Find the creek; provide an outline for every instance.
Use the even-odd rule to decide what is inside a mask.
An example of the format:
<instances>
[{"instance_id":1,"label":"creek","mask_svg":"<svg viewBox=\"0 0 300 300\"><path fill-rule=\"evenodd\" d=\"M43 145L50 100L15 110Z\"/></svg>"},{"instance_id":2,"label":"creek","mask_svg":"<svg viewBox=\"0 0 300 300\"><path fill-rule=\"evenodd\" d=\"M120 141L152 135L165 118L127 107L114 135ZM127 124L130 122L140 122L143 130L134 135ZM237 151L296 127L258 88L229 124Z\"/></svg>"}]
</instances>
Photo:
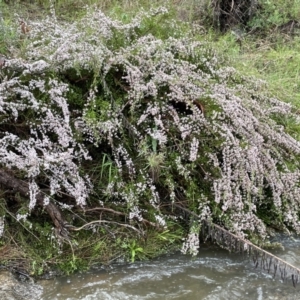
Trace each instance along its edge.
<instances>
[{"instance_id":1,"label":"creek","mask_svg":"<svg viewBox=\"0 0 300 300\"><path fill-rule=\"evenodd\" d=\"M273 276L254 267L253 263L246 257L241 254L231 253L216 246L203 244L197 257L193 258L179 253L158 258L150 261L138 262L131 264L118 263L107 269L95 269L89 272L42 281L38 282L43 286L43 300L75 300L79 299L90 300L94 299L103 300L173 299L196 300L194 299L215 300L255 299L260 300L270 299L287 300L300 300L300 283L294 288L291 282L284 282L278 277L274 279ZM280 241L286 249L271 252L299 268L300 264L300 238L289 238L281 237Z\"/></svg>"}]
</instances>

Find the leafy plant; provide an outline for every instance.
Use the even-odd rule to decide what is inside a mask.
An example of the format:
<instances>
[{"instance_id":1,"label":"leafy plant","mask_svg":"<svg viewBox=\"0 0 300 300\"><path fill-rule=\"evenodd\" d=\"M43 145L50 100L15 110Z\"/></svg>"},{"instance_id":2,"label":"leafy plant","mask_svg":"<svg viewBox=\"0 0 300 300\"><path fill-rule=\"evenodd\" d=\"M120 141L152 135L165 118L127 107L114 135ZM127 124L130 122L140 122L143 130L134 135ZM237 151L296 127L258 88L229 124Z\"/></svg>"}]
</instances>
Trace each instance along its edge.
<instances>
[{"instance_id":1,"label":"leafy plant","mask_svg":"<svg viewBox=\"0 0 300 300\"><path fill-rule=\"evenodd\" d=\"M144 249L141 247L137 245L136 240L134 240L130 243L131 242L125 243L127 242L123 243L122 248L128 251L130 258L131 262L133 263L135 261L136 257L142 257L144 252Z\"/></svg>"},{"instance_id":2,"label":"leafy plant","mask_svg":"<svg viewBox=\"0 0 300 300\"><path fill-rule=\"evenodd\" d=\"M300 12L299 7L299 3L296 1L283 1L261 0L260 3L260 7L253 18L250 20L249 24L251 27L258 28L265 30L271 29L277 26L283 25L287 23L288 21L293 20L297 20L299 16Z\"/></svg>"}]
</instances>

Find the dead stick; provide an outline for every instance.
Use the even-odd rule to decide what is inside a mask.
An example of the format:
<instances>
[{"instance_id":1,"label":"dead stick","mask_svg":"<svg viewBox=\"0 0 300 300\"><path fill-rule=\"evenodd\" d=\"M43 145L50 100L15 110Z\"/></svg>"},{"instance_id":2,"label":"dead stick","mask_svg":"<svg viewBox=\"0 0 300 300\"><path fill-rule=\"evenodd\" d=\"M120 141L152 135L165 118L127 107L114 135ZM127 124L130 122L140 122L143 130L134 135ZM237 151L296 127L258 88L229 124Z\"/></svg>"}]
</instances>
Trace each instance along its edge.
<instances>
[{"instance_id":1,"label":"dead stick","mask_svg":"<svg viewBox=\"0 0 300 300\"><path fill-rule=\"evenodd\" d=\"M112 221L100 220L96 220L83 225L84 226L78 227L68 226L69 229L75 231L79 231L90 225L100 223L108 223L115 224L126 227L130 228L135 231L142 235L143 235L139 230L134 227L130 225L116 222Z\"/></svg>"},{"instance_id":2,"label":"dead stick","mask_svg":"<svg viewBox=\"0 0 300 300\"><path fill-rule=\"evenodd\" d=\"M252 247L259 252L264 254L275 259L279 262L280 262L284 265L290 267L290 269L295 271L296 272L300 273L300 269L294 266L280 258L265 250L255 245L249 241L238 236L232 233L218 225L213 223L206 220L201 221L206 224L204 225L212 226L222 232L230 235L236 239L239 240ZM198 218L200 217L195 213L177 204L173 203L173 205L185 211Z\"/></svg>"}]
</instances>

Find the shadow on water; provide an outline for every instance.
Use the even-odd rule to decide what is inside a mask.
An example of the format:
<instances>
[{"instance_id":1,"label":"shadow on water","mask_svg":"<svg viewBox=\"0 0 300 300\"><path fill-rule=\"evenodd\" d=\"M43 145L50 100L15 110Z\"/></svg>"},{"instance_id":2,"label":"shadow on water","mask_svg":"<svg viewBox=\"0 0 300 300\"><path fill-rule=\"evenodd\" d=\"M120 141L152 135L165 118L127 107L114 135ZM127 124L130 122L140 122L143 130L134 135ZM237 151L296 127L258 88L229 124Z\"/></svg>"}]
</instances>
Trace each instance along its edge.
<instances>
[{"instance_id":1,"label":"shadow on water","mask_svg":"<svg viewBox=\"0 0 300 300\"><path fill-rule=\"evenodd\" d=\"M197 299L214 300L256 299L261 300L269 299L288 300L300 300L300 284L295 288L289 283L284 283L278 279L274 280L272 276L254 268L253 264L247 258L240 254L230 253L215 246L209 246L203 245L198 256L195 259L179 253L163 257L147 262L140 262L132 264L123 264L115 265L109 270L94 270L88 273L74 275L41 282L44 288L43 300L73 300L78 299L121 300L128 299L132 300L143 299L176 299L193 300ZM300 239L289 240L285 238L281 241L285 247L284 251L275 251L277 255L295 266L300 267Z\"/></svg>"}]
</instances>

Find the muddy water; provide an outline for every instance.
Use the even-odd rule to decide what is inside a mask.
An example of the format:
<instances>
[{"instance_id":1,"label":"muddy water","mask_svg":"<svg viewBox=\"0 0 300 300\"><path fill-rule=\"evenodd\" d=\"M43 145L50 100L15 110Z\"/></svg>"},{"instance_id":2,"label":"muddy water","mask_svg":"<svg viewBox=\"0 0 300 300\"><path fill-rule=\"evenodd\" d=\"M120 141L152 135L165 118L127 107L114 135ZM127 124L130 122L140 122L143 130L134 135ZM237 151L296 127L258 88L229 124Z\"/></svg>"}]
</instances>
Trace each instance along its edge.
<instances>
[{"instance_id":1,"label":"muddy water","mask_svg":"<svg viewBox=\"0 0 300 300\"><path fill-rule=\"evenodd\" d=\"M178 253L160 258L152 261L125 265L119 264L108 270L93 270L93 272L55 279L41 282L44 288L43 300L71 300L80 299L89 300L93 299L102 300L113 300L162 299L176 299L193 300L197 299L214 300L226 299L235 300L255 299L259 300L272 299L285 300L300 299L300 283L296 289L290 283L284 283L278 279L273 279L271 275L262 273L259 269L255 269L252 263L240 254L231 254L214 246L204 246L200 248L200 253L195 259ZM300 268L300 238L292 240L283 239L285 251L275 251L277 255Z\"/></svg>"}]
</instances>

